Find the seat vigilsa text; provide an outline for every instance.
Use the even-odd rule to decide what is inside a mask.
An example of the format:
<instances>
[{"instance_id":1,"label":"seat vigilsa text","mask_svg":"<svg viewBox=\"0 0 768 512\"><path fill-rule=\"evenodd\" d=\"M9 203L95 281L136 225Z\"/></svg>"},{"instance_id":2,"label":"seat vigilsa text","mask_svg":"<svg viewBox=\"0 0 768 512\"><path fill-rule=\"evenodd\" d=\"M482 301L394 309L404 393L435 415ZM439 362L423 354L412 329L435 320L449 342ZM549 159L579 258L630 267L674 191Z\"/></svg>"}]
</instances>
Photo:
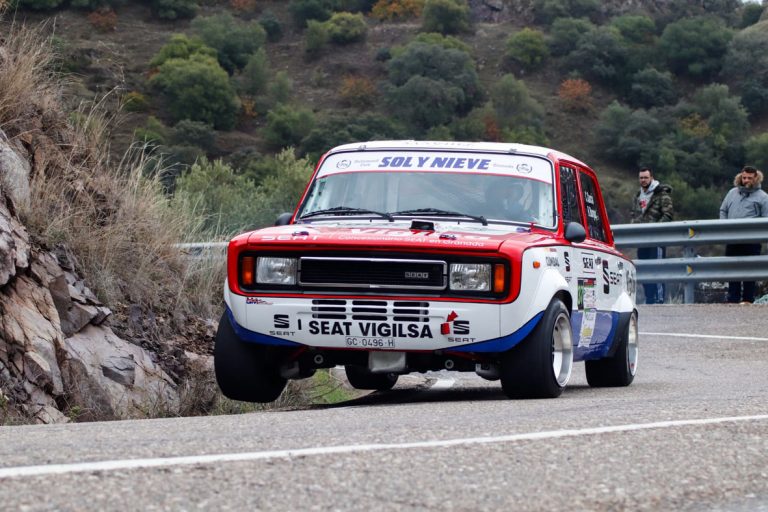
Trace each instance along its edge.
<instances>
[{"instance_id":1,"label":"seat vigilsa text","mask_svg":"<svg viewBox=\"0 0 768 512\"><path fill-rule=\"evenodd\" d=\"M289 379L309 378L317 369L344 365L350 385L362 389L387 390L394 386L400 374L443 369L475 373L488 380L499 380L504 393L511 398L559 397L569 380L574 362L584 361L590 386L627 386L634 380L638 361L635 266L615 248L596 175L585 163L553 149L515 144L455 142L379 141L338 146L322 157L296 211L280 216L276 226L241 234L230 241L227 256L226 309L217 332L214 357L217 382L225 395L236 400L267 402L277 399Z\"/></svg>"}]
</instances>

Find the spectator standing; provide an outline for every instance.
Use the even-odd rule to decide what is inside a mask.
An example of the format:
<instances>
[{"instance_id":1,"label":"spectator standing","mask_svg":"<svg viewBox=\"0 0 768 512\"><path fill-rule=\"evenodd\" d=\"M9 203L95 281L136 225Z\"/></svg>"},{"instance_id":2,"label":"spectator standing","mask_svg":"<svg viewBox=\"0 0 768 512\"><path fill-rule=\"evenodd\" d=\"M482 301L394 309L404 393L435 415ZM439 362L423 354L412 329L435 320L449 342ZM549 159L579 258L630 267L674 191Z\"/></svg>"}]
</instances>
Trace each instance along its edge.
<instances>
[{"instance_id":1,"label":"spectator standing","mask_svg":"<svg viewBox=\"0 0 768 512\"><path fill-rule=\"evenodd\" d=\"M763 176L762 172L751 166L745 166L734 180L734 186L726 195L720 207L720 219L736 219L768 217L768 195L761 187ZM727 301L731 303L753 303L755 293L755 281L734 282L729 282L729 288ZM748 243L744 244L726 244L726 256L748 256L759 255L761 251L761 243Z\"/></svg>"},{"instance_id":2,"label":"spectator standing","mask_svg":"<svg viewBox=\"0 0 768 512\"><path fill-rule=\"evenodd\" d=\"M631 223L667 222L672 221L674 213L673 209L672 190L670 186L663 184L654 179L652 170L648 168L642 168L638 174L640 189L634 197L631 218ZM663 283L643 283L646 304L660 304L664 302L665 292L665 287ZM638 259L663 259L666 254L666 247L644 247L638 249Z\"/></svg>"}]
</instances>

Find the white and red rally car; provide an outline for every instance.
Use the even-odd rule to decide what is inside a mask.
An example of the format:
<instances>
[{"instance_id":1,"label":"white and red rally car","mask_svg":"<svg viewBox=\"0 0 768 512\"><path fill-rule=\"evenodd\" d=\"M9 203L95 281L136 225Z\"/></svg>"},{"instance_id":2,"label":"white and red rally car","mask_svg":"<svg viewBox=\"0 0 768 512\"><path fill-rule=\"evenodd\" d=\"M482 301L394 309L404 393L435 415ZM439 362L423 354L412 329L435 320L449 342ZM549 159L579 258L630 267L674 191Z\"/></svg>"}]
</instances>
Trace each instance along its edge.
<instances>
[{"instance_id":1,"label":"white and red rally car","mask_svg":"<svg viewBox=\"0 0 768 512\"><path fill-rule=\"evenodd\" d=\"M229 242L225 296L227 308L221 320L215 343L215 368L218 384L226 396L243 401L266 402L277 399L289 379L309 377L316 369L344 365L349 382L358 389L391 389L400 374L443 369L472 372L492 381L498 379L508 397L558 397L570 378L574 361L586 361L587 380L591 386L626 386L632 382L637 368L638 353L635 266L616 250L595 173L580 160L547 148L514 144L455 142L381 141L339 146L323 156L295 213L282 215L277 226L241 234Z\"/></svg>"}]
</instances>

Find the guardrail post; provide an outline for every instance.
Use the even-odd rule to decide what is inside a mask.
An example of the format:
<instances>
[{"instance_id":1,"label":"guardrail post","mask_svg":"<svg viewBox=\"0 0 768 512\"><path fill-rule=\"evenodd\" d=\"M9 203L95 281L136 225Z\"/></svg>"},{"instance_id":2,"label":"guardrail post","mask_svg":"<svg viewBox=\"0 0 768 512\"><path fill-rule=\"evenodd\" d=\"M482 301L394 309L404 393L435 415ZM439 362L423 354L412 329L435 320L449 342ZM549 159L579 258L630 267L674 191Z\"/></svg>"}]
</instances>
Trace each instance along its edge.
<instances>
[{"instance_id":1,"label":"guardrail post","mask_svg":"<svg viewBox=\"0 0 768 512\"><path fill-rule=\"evenodd\" d=\"M694 292L695 294L695 287L697 283L690 281L685 283L684 288L684 304L693 304L695 301ZM684 258L694 258L696 255L696 250L692 247L688 246L684 248Z\"/></svg>"}]
</instances>

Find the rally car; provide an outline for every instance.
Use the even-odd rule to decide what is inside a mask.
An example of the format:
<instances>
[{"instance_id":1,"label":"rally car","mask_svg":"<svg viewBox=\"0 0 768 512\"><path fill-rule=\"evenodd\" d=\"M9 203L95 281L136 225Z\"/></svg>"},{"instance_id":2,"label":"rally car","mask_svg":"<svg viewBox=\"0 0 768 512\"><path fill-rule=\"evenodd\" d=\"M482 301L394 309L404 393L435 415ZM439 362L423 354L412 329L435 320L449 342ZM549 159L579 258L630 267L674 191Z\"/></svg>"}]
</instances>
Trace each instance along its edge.
<instances>
[{"instance_id":1,"label":"rally car","mask_svg":"<svg viewBox=\"0 0 768 512\"><path fill-rule=\"evenodd\" d=\"M559 396L567 384L575 361L584 361L590 386L627 386L633 381L639 363L635 265L615 249L596 175L586 164L564 153L547 148L517 144L457 142L379 141L337 146L322 157L296 210L280 217L276 226L244 233L229 241L227 256L226 308L217 331L214 357L217 382L225 396L242 401L271 402L279 396L289 379L309 378L317 369L344 366L350 385L360 389L386 390L392 388L401 374L445 369L475 373L488 380L500 380L502 390L509 398L549 398Z\"/></svg>"}]
</instances>

